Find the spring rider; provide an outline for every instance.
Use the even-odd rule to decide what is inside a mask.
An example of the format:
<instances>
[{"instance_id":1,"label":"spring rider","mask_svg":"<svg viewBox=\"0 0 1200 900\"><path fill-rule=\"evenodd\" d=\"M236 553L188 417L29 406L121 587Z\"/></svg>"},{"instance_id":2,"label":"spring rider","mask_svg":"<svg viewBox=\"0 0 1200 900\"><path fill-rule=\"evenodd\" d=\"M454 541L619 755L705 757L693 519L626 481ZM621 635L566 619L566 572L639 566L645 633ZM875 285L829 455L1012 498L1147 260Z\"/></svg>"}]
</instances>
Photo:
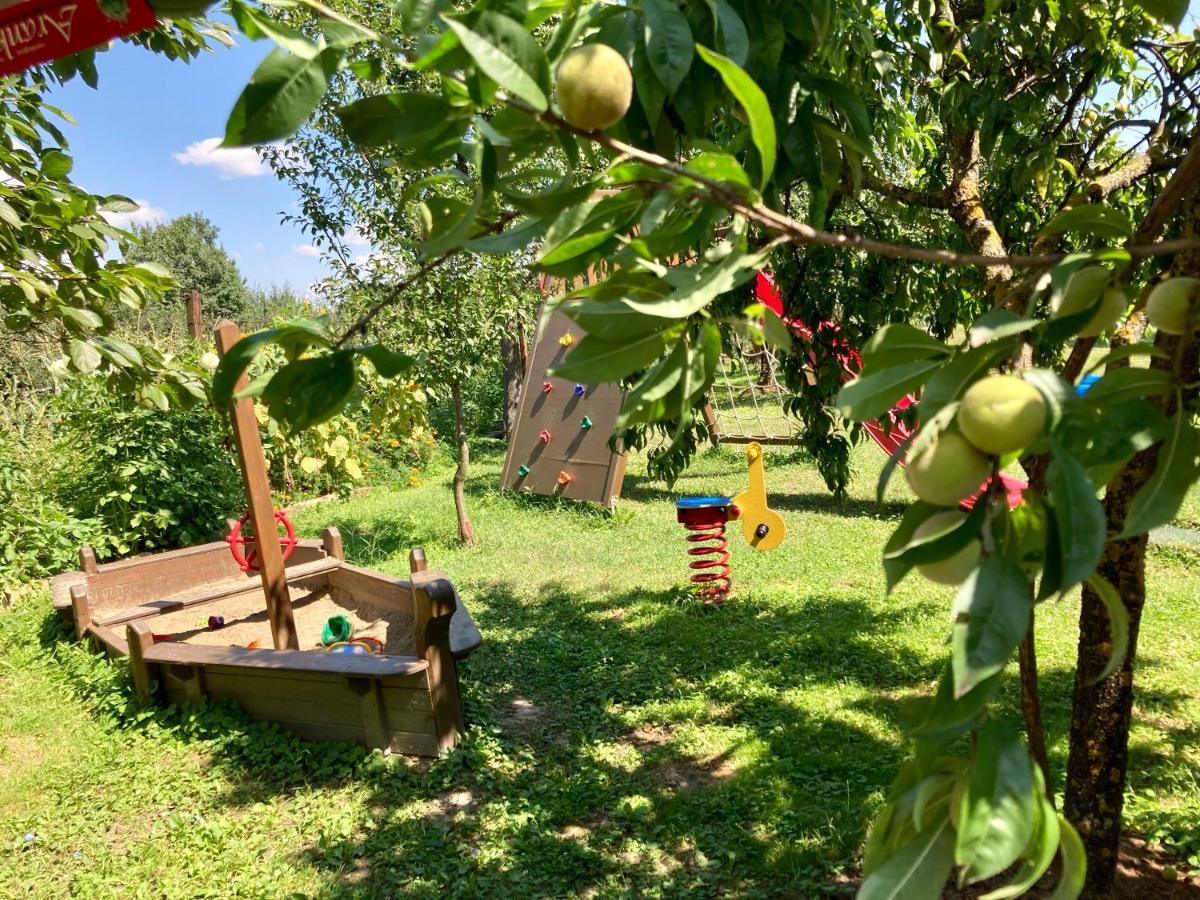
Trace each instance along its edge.
<instances>
[{"instance_id":1,"label":"spring rider","mask_svg":"<svg viewBox=\"0 0 1200 900\"><path fill-rule=\"evenodd\" d=\"M684 497L677 501L677 519L686 529L692 582L698 597L708 604L722 604L727 598L732 586L729 545L725 537L726 522L740 519L743 538L755 550L764 551L773 549L780 545L786 536L786 525L782 517L768 507L762 447L757 443L747 444L748 488L734 497Z\"/></svg>"}]
</instances>

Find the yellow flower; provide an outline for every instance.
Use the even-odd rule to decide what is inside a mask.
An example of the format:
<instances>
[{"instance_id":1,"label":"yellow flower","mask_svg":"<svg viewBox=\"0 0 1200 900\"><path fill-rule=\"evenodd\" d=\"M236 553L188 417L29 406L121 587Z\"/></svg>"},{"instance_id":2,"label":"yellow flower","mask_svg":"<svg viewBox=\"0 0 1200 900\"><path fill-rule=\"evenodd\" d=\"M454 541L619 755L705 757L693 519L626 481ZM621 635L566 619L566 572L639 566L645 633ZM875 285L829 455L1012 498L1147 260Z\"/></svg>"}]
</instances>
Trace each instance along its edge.
<instances>
[{"instance_id":1,"label":"yellow flower","mask_svg":"<svg viewBox=\"0 0 1200 900\"><path fill-rule=\"evenodd\" d=\"M400 442L395 438L391 438L387 441L389 446L394 448L400 446Z\"/></svg>"}]
</instances>

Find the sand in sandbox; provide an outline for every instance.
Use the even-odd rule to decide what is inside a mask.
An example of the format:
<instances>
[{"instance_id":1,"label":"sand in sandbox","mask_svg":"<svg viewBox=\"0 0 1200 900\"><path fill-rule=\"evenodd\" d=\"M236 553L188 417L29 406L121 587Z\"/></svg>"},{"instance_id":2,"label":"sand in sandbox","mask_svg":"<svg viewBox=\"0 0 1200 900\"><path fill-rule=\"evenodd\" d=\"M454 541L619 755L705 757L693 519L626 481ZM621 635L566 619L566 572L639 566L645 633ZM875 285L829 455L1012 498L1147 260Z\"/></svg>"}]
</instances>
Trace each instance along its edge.
<instances>
[{"instance_id":1,"label":"sand in sandbox","mask_svg":"<svg viewBox=\"0 0 1200 900\"><path fill-rule=\"evenodd\" d=\"M370 636L384 642L386 655L415 656L412 616L405 611L377 607L345 597L344 591L331 592L325 588L311 590L301 585L291 585L290 591L300 650L322 650L321 636L326 620L335 615L345 615L355 628L354 636ZM256 640L258 648L271 649L273 646L263 593L251 591L247 593L191 607L144 620L156 635L171 635L171 641L197 645L246 647ZM210 630L207 626L208 617L215 615L223 616L226 624L223 628ZM341 604L335 598L339 593L345 598Z\"/></svg>"}]
</instances>

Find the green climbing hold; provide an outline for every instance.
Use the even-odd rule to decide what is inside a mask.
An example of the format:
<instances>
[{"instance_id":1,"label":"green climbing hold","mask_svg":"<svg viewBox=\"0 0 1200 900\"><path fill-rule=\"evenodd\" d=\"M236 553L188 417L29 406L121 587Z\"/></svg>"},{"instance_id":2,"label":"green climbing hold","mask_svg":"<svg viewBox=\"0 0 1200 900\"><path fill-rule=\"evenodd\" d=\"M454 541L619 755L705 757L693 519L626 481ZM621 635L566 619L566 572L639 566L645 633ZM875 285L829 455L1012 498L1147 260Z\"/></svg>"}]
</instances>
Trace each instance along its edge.
<instances>
[{"instance_id":1,"label":"green climbing hold","mask_svg":"<svg viewBox=\"0 0 1200 900\"><path fill-rule=\"evenodd\" d=\"M584 416L581 421L580 426L583 429L589 429L593 427L593 423L589 416Z\"/></svg>"},{"instance_id":2,"label":"green climbing hold","mask_svg":"<svg viewBox=\"0 0 1200 900\"><path fill-rule=\"evenodd\" d=\"M524 477L528 475L531 471L529 466L525 465L520 465L517 470L517 472L520 477Z\"/></svg>"},{"instance_id":3,"label":"green climbing hold","mask_svg":"<svg viewBox=\"0 0 1200 900\"><path fill-rule=\"evenodd\" d=\"M322 643L326 646L336 643L347 642L353 635L354 627L348 618L343 615L334 615L327 620L322 631Z\"/></svg>"}]
</instances>

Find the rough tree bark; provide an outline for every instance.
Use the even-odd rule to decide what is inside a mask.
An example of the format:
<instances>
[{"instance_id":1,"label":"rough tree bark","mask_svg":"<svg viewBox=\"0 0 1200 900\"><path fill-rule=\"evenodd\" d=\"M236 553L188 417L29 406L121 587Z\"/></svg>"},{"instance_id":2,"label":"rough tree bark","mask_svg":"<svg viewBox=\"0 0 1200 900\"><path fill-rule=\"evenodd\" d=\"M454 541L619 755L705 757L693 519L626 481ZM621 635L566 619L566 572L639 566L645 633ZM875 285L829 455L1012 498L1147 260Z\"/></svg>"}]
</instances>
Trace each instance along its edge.
<instances>
[{"instance_id":1,"label":"rough tree bark","mask_svg":"<svg viewBox=\"0 0 1200 900\"><path fill-rule=\"evenodd\" d=\"M1111 896L1116 874L1129 755L1128 745L1133 703L1133 675L1140 621L1146 598L1145 561L1148 539L1143 536L1123 541L1108 541L1098 571L1115 586L1129 615L1129 649L1121 669L1105 680L1092 683L1107 661L1111 650L1109 620L1102 601L1089 587L1083 590L1064 812L1079 832L1087 850L1088 870L1084 898L1106 898ZM1105 504L1107 528L1110 537L1121 532L1132 499L1154 473L1159 449L1157 445L1136 455L1107 486ZM1183 236L1200 236L1200 194L1194 190L1185 200ZM1193 340L1180 360L1181 381L1194 383L1200 368L1200 342ZM1169 352L1169 359L1153 359L1150 365L1171 370L1182 339L1159 334L1155 343ZM1200 252L1181 254L1172 270L1174 275L1200 276ZM1174 396L1162 405L1169 416L1177 410ZM1185 404L1196 397L1195 387L1184 393Z\"/></svg>"},{"instance_id":2,"label":"rough tree bark","mask_svg":"<svg viewBox=\"0 0 1200 900\"><path fill-rule=\"evenodd\" d=\"M476 545L477 541L466 504L465 484L468 473L470 456L462 400L461 387L459 381L453 381L450 385L455 417L455 437L458 456L457 465L453 481L453 493L456 512L459 540L470 547Z\"/></svg>"},{"instance_id":3,"label":"rough tree bark","mask_svg":"<svg viewBox=\"0 0 1200 900\"><path fill-rule=\"evenodd\" d=\"M504 364L505 390L503 415L501 425L504 439L508 440L513 434L518 414L522 385L524 378L524 361L522 351L522 343L514 332L518 326L514 324L512 328L514 334L512 338L501 340L501 353Z\"/></svg>"}]
</instances>

